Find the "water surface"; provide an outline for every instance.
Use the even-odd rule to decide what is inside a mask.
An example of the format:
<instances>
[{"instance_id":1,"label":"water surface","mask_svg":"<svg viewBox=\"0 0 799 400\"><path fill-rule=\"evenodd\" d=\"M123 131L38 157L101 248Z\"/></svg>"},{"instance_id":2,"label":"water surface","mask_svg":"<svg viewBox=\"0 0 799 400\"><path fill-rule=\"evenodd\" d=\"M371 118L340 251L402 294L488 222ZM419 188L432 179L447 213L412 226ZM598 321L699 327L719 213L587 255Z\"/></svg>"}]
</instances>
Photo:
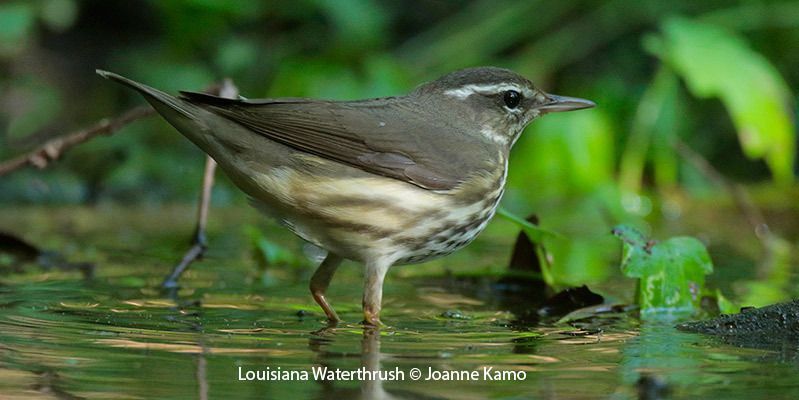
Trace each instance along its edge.
<instances>
[{"instance_id":1,"label":"water surface","mask_svg":"<svg viewBox=\"0 0 799 400\"><path fill-rule=\"evenodd\" d=\"M0 215L0 223L28 239L37 238L42 246L58 249L74 261L88 260L97 264L95 278L85 280L78 271L34 270L0 277L0 398L143 398L355 398L587 398L638 399L641 379L656 382L647 394L679 398L799 398L798 365L778 349L747 349L730 346L707 337L676 331L673 322L641 322L629 313L585 313L586 317L564 323L549 322L538 326L513 325L514 315L493 298L490 284L446 278L445 270L476 272L502 268L511 239L489 235L464 252L432 264L391 271L387 281L383 319L389 326L376 332L360 326L360 277L357 264L344 264L328 295L345 323L328 328L307 292L308 267L282 267L264 271L258 268L240 226L256 222L254 214L229 211L211 222L211 251L182 279L183 287L174 298L158 290L158 284L178 256L191 229L191 207L164 210L140 210L127 216L114 208L58 210L28 209ZM315 380L312 372L321 368L345 371L393 371L395 379L383 381L364 379ZM268 371L308 373L309 380L239 380ZM624 288L633 284L599 287L610 301L631 296ZM425 380L429 370L437 374L477 375L475 380ZM276 240L301 255L301 245L276 229ZM507 372L504 380L489 380L484 373ZM422 373L417 381L410 376L415 368Z\"/></svg>"}]
</instances>

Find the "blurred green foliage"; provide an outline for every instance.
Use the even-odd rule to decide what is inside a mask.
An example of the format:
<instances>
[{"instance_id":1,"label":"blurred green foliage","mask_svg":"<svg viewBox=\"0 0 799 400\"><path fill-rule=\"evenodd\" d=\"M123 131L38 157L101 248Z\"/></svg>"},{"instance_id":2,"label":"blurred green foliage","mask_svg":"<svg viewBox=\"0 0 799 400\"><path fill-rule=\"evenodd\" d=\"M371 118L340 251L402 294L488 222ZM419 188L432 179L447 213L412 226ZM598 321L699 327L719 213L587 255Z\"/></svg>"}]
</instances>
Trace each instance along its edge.
<instances>
[{"instance_id":1,"label":"blurred green foliage","mask_svg":"<svg viewBox=\"0 0 799 400\"><path fill-rule=\"evenodd\" d=\"M514 149L504 207L516 215L539 214L542 228L560 233L563 237L543 235L552 260L551 280L565 284L599 281L609 276L618 248L607 233L612 225L625 221L649 231L680 216L681 200L695 196L726 196L725 191L674 150L676 141L696 150L728 179L777 190L778 196L787 196L796 175L796 92L799 70L799 1L677 1L501 0L391 2L378 0L280 0L265 2L227 2L207 0L139 1L15 0L0 3L0 156L4 159L23 152L48 138L82 127L143 101L137 95L95 77L94 68L108 69L169 91L201 89L228 75L246 97L301 96L347 99L403 94L418 84L455 69L477 65L512 67L550 92L593 99L599 105L596 109L546 117L533 123ZM202 155L163 121L152 119L135 123L110 137L98 138L65 155L62 161L45 171L24 170L0 179L0 203L153 203L195 200L202 171ZM223 179L214 192L214 204L244 204L243 196Z\"/></svg>"},{"instance_id":2,"label":"blurred green foliage","mask_svg":"<svg viewBox=\"0 0 799 400\"><path fill-rule=\"evenodd\" d=\"M667 20L663 25L664 38L648 37L647 47L674 68L685 80L692 93L699 97L717 97L721 99L732 116L744 151L748 157L765 159L777 181L784 183L792 183L794 176L796 129L790 107L790 91L779 73L764 57L753 51L740 38L711 25L703 24L680 18Z\"/></svg>"}]
</instances>

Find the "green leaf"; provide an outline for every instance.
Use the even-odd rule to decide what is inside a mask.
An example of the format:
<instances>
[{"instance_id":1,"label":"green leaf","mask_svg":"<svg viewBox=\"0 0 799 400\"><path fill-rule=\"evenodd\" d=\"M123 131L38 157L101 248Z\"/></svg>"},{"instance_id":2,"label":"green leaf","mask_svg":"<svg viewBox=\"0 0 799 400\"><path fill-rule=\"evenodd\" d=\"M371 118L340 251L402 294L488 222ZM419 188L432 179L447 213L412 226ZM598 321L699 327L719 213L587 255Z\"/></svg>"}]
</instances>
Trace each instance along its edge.
<instances>
[{"instance_id":1,"label":"green leaf","mask_svg":"<svg viewBox=\"0 0 799 400\"><path fill-rule=\"evenodd\" d=\"M667 66L662 66L641 99L637 109L630 136L621 159L619 177L620 185L629 192L639 193L643 182L645 164L651 159L655 174L655 181L660 188L667 188L677 183L678 163L672 145L680 130L682 117L680 106L679 83L676 75Z\"/></svg>"},{"instance_id":2,"label":"green leaf","mask_svg":"<svg viewBox=\"0 0 799 400\"><path fill-rule=\"evenodd\" d=\"M722 293L720 289L717 289L715 293L716 298L718 307L721 313L726 314L734 314L740 312L740 307L725 297Z\"/></svg>"},{"instance_id":3,"label":"green leaf","mask_svg":"<svg viewBox=\"0 0 799 400\"><path fill-rule=\"evenodd\" d=\"M519 226L531 242L535 243L535 254L539 262L542 277L549 287L553 287L558 284L552 270L551 259L551 254L547 251L548 245L545 245L545 239L564 239L564 236L554 231L543 228L536 224L530 222L499 207L496 214L510 221ZM551 240L547 242L565 242L562 240Z\"/></svg>"},{"instance_id":4,"label":"green leaf","mask_svg":"<svg viewBox=\"0 0 799 400\"><path fill-rule=\"evenodd\" d=\"M496 214L501 217L513 222L521 228L533 242L540 243L542 239L548 236L551 237L564 238L564 236L554 231L544 228L525 220L525 219L511 213L503 208L498 208Z\"/></svg>"},{"instance_id":5,"label":"green leaf","mask_svg":"<svg viewBox=\"0 0 799 400\"><path fill-rule=\"evenodd\" d=\"M698 310L705 279L705 275L712 273L713 265L705 246L697 239L690 237L674 237L662 242L657 242L645 237L641 232L629 226L622 225L615 227L612 231L623 243L621 270L626 276L640 279L636 298L643 314L655 314L685 312L692 312Z\"/></svg>"},{"instance_id":6,"label":"green leaf","mask_svg":"<svg viewBox=\"0 0 799 400\"><path fill-rule=\"evenodd\" d=\"M750 48L743 40L734 34L718 27L681 18L670 18L663 26L662 38L650 39L646 44L648 49L666 62L682 77L693 94L702 98L719 98L731 114L742 148L747 156L754 159L763 158L771 170L776 182L785 184L793 181L793 168L795 160L795 124L791 117L790 90L776 68L764 57Z\"/></svg>"}]
</instances>

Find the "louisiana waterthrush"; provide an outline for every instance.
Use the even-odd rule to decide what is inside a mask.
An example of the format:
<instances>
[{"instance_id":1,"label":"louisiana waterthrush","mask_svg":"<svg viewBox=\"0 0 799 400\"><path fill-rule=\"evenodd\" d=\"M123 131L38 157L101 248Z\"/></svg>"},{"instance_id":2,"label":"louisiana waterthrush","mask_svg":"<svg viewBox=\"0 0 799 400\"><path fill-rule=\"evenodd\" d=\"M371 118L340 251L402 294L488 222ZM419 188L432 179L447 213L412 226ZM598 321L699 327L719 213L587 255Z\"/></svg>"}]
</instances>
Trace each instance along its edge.
<instances>
[{"instance_id":1,"label":"louisiana waterthrush","mask_svg":"<svg viewBox=\"0 0 799 400\"><path fill-rule=\"evenodd\" d=\"M449 254L471 242L484 228L495 211L504 190L509 151L525 127L541 114L594 107L594 102L544 93L523 77L511 71L491 66L457 71L420 86L405 96L349 101L284 98L252 100L222 98L202 93L182 92L178 98L109 72L97 70L98 74L138 90L169 123L217 161L233 182L251 198L254 205L282 222L302 238L329 252L309 283L312 295L332 322L339 319L324 294L342 258L359 261L365 265L363 308L366 323L378 325L384 276L392 265L418 263Z\"/></svg>"}]
</instances>

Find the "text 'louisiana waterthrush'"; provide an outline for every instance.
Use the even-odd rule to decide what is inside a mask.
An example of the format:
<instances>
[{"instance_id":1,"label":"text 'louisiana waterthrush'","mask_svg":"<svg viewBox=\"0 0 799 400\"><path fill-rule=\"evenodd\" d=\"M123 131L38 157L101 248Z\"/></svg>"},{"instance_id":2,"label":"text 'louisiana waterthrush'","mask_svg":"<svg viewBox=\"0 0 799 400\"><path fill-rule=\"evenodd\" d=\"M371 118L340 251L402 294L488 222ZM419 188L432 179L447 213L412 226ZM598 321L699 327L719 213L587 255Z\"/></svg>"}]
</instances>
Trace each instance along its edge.
<instances>
[{"instance_id":1,"label":"text 'louisiana waterthrush'","mask_svg":"<svg viewBox=\"0 0 799 400\"><path fill-rule=\"evenodd\" d=\"M182 92L178 98L109 72L97 70L102 75L138 90L170 124L217 161L229 177L263 211L283 222L297 235L329 252L310 281L311 294L332 322L339 318L325 297L325 292L342 258L360 261L365 267L363 310L366 323L378 325L384 276L392 265L419 263L448 254L468 244L482 231L493 215L504 191L509 151L525 127L535 118L546 113L594 107L592 101L548 94L536 89L530 81L511 71L490 66L457 71L422 85L405 96L349 101L284 98L251 100L222 98L202 93Z\"/></svg>"}]
</instances>

